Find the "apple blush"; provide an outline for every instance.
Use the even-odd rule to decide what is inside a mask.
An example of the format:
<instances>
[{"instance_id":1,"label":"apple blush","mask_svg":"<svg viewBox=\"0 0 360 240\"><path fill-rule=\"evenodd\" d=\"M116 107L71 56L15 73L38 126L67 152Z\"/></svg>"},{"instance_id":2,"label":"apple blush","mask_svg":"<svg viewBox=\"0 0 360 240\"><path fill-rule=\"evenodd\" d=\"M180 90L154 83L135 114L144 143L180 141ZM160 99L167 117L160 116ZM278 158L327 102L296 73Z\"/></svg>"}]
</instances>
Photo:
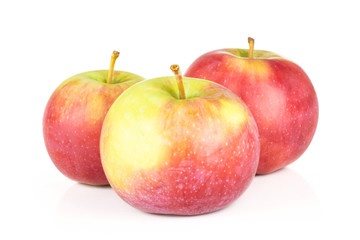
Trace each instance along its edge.
<instances>
[{"instance_id":1,"label":"apple blush","mask_svg":"<svg viewBox=\"0 0 360 240\"><path fill-rule=\"evenodd\" d=\"M259 165L256 173L261 174L270 173L282 168L293 162L301 156L310 144L316 129L319 113L317 96L313 86L308 76L298 65L271 52L259 50L254 50L254 40L249 38L249 49L224 49L212 51L201 56L193 62L184 76L205 79L218 83L228 88L240 97L248 106L256 121L258 127L261 147Z\"/></svg>"},{"instance_id":2,"label":"apple blush","mask_svg":"<svg viewBox=\"0 0 360 240\"><path fill-rule=\"evenodd\" d=\"M105 173L112 187L122 199L134 207L149 213L184 215L194 215L208 213L223 208L238 198L247 188L255 175L258 164L260 146L257 126L249 110L239 97L223 86L206 80L184 77L180 74L178 65L172 65L171 69L176 77L164 77L147 80L137 84L125 91L113 104L106 115L101 133L100 148L102 162Z\"/></svg>"},{"instance_id":3,"label":"apple blush","mask_svg":"<svg viewBox=\"0 0 360 240\"><path fill-rule=\"evenodd\" d=\"M109 70L92 71L79 74L72 77L63 82L54 92L47 103L43 119L43 133L46 147L51 159L60 172L71 179L83 183L93 185L106 185L108 182L104 173L101 163L99 148L100 134L104 118L108 110L117 97L123 93L129 87L138 82L143 80L143 78L134 74L122 71L114 71L114 65L119 53L114 51L112 56Z\"/></svg>"}]
</instances>

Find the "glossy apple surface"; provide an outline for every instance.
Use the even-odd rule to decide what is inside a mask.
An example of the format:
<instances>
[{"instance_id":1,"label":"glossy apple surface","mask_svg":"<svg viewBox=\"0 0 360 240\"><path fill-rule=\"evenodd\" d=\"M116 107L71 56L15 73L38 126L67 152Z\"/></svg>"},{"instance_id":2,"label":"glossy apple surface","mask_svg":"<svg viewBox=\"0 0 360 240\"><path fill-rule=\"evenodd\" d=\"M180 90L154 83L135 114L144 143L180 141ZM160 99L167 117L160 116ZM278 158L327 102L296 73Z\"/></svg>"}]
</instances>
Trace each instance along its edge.
<instances>
[{"instance_id":1,"label":"glossy apple surface","mask_svg":"<svg viewBox=\"0 0 360 240\"><path fill-rule=\"evenodd\" d=\"M106 116L102 130L100 143L102 163L107 177L111 185L122 199L133 206L146 212L164 214L193 215L211 212L223 208L239 197L249 185L255 174L258 165L259 149L258 131L253 118L245 105L237 96L227 89L219 85L209 81L187 78L183 79L187 99L179 99L179 92L174 77L164 77L144 81L132 87L122 94L114 103Z\"/></svg>"},{"instance_id":2,"label":"glossy apple surface","mask_svg":"<svg viewBox=\"0 0 360 240\"><path fill-rule=\"evenodd\" d=\"M78 182L94 185L102 185L109 184L102 168L99 149L100 135L102 124L106 114L111 105L120 94L129 87L143 79L143 78L131 73L119 71L115 71L113 75L113 83L107 83L107 70L101 71L94 71L82 73L72 77L65 81L54 91L47 104L43 119L43 134L47 150L55 166L66 176Z\"/></svg>"},{"instance_id":3,"label":"glossy apple surface","mask_svg":"<svg viewBox=\"0 0 360 240\"><path fill-rule=\"evenodd\" d=\"M193 62L186 72L185 76L205 79L213 81L227 87L240 97L248 106L256 121L259 131L261 151L259 165L257 173L262 174L270 173L286 166L300 157L310 144L316 129L318 118L318 102L314 88L308 76L298 65L271 52L255 50L252 59L249 59L249 50L241 49L223 49L206 53Z\"/></svg>"}]
</instances>

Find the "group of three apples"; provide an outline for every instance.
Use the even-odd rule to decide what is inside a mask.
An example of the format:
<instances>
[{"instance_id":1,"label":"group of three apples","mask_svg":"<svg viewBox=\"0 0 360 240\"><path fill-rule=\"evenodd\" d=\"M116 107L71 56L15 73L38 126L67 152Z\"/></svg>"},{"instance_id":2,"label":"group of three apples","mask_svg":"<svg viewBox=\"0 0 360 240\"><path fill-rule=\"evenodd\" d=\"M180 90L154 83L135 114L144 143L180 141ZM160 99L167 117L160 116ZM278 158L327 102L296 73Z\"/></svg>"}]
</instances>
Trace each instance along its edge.
<instances>
[{"instance_id":1,"label":"group of three apples","mask_svg":"<svg viewBox=\"0 0 360 240\"><path fill-rule=\"evenodd\" d=\"M121 71L113 71L118 52L113 53L109 70L87 72L73 76L61 84L52 95L46 107L43 120L44 139L49 154L56 167L65 175L78 182L94 185L104 185L110 183L121 198L133 206L147 212L164 214L195 215L214 211L222 208L234 201L245 191L255 174L267 174L284 167L297 159L307 148L315 132L318 116L318 104L315 91L309 78L298 65L271 52L254 50L254 40L249 38L249 49L221 49L204 54L191 65L183 78L177 65L170 66L175 76L145 80L138 75Z\"/></svg>"}]
</instances>

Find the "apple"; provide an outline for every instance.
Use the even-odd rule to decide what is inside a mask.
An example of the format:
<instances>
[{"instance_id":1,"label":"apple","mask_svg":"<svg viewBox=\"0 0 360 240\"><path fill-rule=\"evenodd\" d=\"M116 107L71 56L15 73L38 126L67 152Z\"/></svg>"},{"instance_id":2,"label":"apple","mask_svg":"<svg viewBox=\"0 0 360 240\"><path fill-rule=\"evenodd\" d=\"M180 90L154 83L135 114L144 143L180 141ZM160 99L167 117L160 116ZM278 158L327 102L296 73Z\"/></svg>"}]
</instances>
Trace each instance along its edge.
<instances>
[{"instance_id":1,"label":"apple","mask_svg":"<svg viewBox=\"0 0 360 240\"><path fill-rule=\"evenodd\" d=\"M228 205L240 196L249 185L256 172L259 156L259 143L257 126L251 114L240 98L224 87L215 83L200 79L182 78L177 65L171 67L176 77L164 77L147 80L135 85L122 94L114 103L106 115L101 133L100 148L102 162L105 173L112 187L122 199L134 207L149 213L184 215L195 215L215 211Z\"/></svg>"},{"instance_id":2,"label":"apple","mask_svg":"<svg viewBox=\"0 0 360 240\"><path fill-rule=\"evenodd\" d=\"M50 157L57 168L66 176L76 181L92 185L104 185L109 184L102 168L99 149L100 135L103 121L108 110L117 97L125 90L134 84L144 79L134 74L122 71L113 71L115 61L119 54L115 50L111 59L110 70L103 70L81 73L70 78L63 82L54 92L47 103L43 119L43 133L46 147Z\"/></svg>"},{"instance_id":3,"label":"apple","mask_svg":"<svg viewBox=\"0 0 360 240\"><path fill-rule=\"evenodd\" d=\"M310 144L316 129L318 118L318 102L315 90L308 76L298 65L269 51L254 50L254 40L249 38L250 49L224 49L212 51L201 56L193 62L186 72L185 76L210 80L227 87L240 97L247 104L255 119L259 130L260 142L260 158L257 173L262 174L270 173L282 168L293 162L301 156Z\"/></svg>"}]
</instances>

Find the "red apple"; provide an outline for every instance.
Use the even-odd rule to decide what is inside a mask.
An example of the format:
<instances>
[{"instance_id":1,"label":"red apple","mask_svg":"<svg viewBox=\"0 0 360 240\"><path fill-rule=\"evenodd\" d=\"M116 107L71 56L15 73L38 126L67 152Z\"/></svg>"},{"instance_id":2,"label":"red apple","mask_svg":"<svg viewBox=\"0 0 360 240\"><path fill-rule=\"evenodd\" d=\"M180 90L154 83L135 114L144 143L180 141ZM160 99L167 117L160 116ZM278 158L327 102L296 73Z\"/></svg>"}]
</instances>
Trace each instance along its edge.
<instances>
[{"instance_id":1,"label":"red apple","mask_svg":"<svg viewBox=\"0 0 360 240\"><path fill-rule=\"evenodd\" d=\"M133 206L146 212L164 214L193 215L211 212L223 208L239 197L249 185L256 172L259 156L259 144L257 127L253 118L245 105L240 98L224 87L209 81L189 78L182 78L178 71L178 65L173 65L172 70L176 72L176 81L174 77L157 78L144 81L132 87L125 92L114 102L105 119L102 130L100 147L103 166L107 177L111 185L121 198Z\"/></svg>"},{"instance_id":2,"label":"red apple","mask_svg":"<svg viewBox=\"0 0 360 240\"><path fill-rule=\"evenodd\" d=\"M101 164L99 148L100 134L103 121L108 110L117 97L125 90L134 84L144 79L143 78L131 73L120 71L113 71L115 61L119 53L114 51L109 71L105 70L87 72L76 75L66 80L54 91L47 104L43 119L43 131L46 147L51 159L57 168L66 176L78 182L94 185L104 185L108 183Z\"/></svg>"},{"instance_id":3,"label":"red apple","mask_svg":"<svg viewBox=\"0 0 360 240\"><path fill-rule=\"evenodd\" d=\"M253 50L254 43L253 39L249 38L250 50L240 49L221 49L204 54L194 61L188 69L185 76L210 80L225 86L242 98L252 113L259 129L260 141L260 159L257 174L263 174L270 173L282 168L293 162L301 156L309 145L315 132L318 119L318 100L313 86L308 76L298 65L271 52L258 50Z\"/></svg>"}]
</instances>

